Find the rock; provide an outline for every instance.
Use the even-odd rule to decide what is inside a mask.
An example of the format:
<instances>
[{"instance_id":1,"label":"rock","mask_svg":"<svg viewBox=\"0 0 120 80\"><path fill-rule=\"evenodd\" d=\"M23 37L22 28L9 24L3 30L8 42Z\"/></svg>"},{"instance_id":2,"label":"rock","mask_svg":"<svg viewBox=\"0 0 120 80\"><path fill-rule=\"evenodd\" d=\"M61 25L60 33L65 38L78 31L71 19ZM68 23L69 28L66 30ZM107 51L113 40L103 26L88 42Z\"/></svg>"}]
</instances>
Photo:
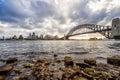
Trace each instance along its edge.
<instances>
[{"instance_id":1,"label":"rock","mask_svg":"<svg viewBox=\"0 0 120 80\"><path fill-rule=\"evenodd\" d=\"M84 72L89 73L90 72L94 72L94 69L90 68L86 68L85 67Z\"/></svg>"},{"instance_id":2,"label":"rock","mask_svg":"<svg viewBox=\"0 0 120 80\"><path fill-rule=\"evenodd\" d=\"M26 68L30 68L34 66L35 65L31 63L28 63L24 64L25 69Z\"/></svg>"},{"instance_id":3,"label":"rock","mask_svg":"<svg viewBox=\"0 0 120 80\"><path fill-rule=\"evenodd\" d=\"M0 75L0 80L5 80L6 76L2 75Z\"/></svg>"},{"instance_id":4,"label":"rock","mask_svg":"<svg viewBox=\"0 0 120 80\"><path fill-rule=\"evenodd\" d=\"M38 67L34 69L32 73L35 77L36 76L40 74L41 74L42 69L39 67Z\"/></svg>"},{"instance_id":5,"label":"rock","mask_svg":"<svg viewBox=\"0 0 120 80\"><path fill-rule=\"evenodd\" d=\"M108 57L107 59L107 63L114 65L120 66L120 57Z\"/></svg>"},{"instance_id":6,"label":"rock","mask_svg":"<svg viewBox=\"0 0 120 80\"><path fill-rule=\"evenodd\" d=\"M73 67L73 70L77 71L75 72L80 72L80 67L76 65L76 66Z\"/></svg>"},{"instance_id":7,"label":"rock","mask_svg":"<svg viewBox=\"0 0 120 80\"><path fill-rule=\"evenodd\" d=\"M13 76L13 80L19 80L21 78L19 76L15 76L14 78Z\"/></svg>"},{"instance_id":8,"label":"rock","mask_svg":"<svg viewBox=\"0 0 120 80\"><path fill-rule=\"evenodd\" d=\"M61 71L59 71L54 74L57 76L58 80L62 80L62 78L63 72Z\"/></svg>"},{"instance_id":9,"label":"rock","mask_svg":"<svg viewBox=\"0 0 120 80\"><path fill-rule=\"evenodd\" d=\"M28 71L23 73L27 76L30 76L31 75L33 71L31 70Z\"/></svg>"},{"instance_id":10,"label":"rock","mask_svg":"<svg viewBox=\"0 0 120 80\"><path fill-rule=\"evenodd\" d=\"M52 56L56 57L59 55L55 54Z\"/></svg>"},{"instance_id":11,"label":"rock","mask_svg":"<svg viewBox=\"0 0 120 80\"><path fill-rule=\"evenodd\" d=\"M63 72L64 72L62 77L66 78L70 78L72 74L73 75L75 72L72 68L68 67L66 67Z\"/></svg>"},{"instance_id":12,"label":"rock","mask_svg":"<svg viewBox=\"0 0 120 80\"><path fill-rule=\"evenodd\" d=\"M118 78L116 74L103 71L99 71L95 70L92 68L86 68L82 71L84 71L83 75L84 73L84 77L87 76L86 79L88 76L88 80L90 77L93 78L93 80L100 80L98 79L105 80L117 80Z\"/></svg>"},{"instance_id":13,"label":"rock","mask_svg":"<svg viewBox=\"0 0 120 80\"><path fill-rule=\"evenodd\" d=\"M5 62L5 60L1 59L0 58L0 62Z\"/></svg>"},{"instance_id":14,"label":"rock","mask_svg":"<svg viewBox=\"0 0 120 80\"><path fill-rule=\"evenodd\" d=\"M24 77L20 77L19 80L32 80L28 78L30 77L25 76Z\"/></svg>"},{"instance_id":15,"label":"rock","mask_svg":"<svg viewBox=\"0 0 120 80\"><path fill-rule=\"evenodd\" d=\"M81 72L81 75L89 80L93 80L93 77L92 76L87 74L83 72Z\"/></svg>"},{"instance_id":16,"label":"rock","mask_svg":"<svg viewBox=\"0 0 120 80\"><path fill-rule=\"evenodd\" d=\"M19 61L18 60L17 58L10 58L6 60L6 63L9 64Z\"/></svg>"},{"instance_id":17,"label":"rock","mask_svg":"<svg viewBox=\"0 0 120 80\"><path fill-rule=\"evenodd\" d=\"M90 68L85 68L84 71L86 73L89 75L91 75L93 77L98 77L99 79L99 75L102 75L102 72L100 71L95 71L94 69Z\"/></svg>"},{"instance_id":18,"label":"rock","mask_svg":"<svg viewBox=\"0 0 120 80\"><path fill-rule=\"evenodd\" d=\"M103 71L108 72L109 70L110 69L111 69L110 65L101 63L98 63L94 69L99 71Z\"/></svg>"},{"instance_id":19,"label":"rock","mask_svg":"<svg viewBox=\"0 0 120 80\"><path fill-rule=\"evenodd\" d=\"M66 56L64 59L64 62L66 67L71 66L72 68L74 64L73 60L70 56Z\"/></svg>"},{"instance_id":20,"label":"rock","mask_svg":"<svg viewBox=\"0 0 120 80\"><path fill-rule=\"evenodd\" d=\"M19 69L15 70L16 73L20 73L19 74L24 72L24 69Z\"/></svg>"},{"instance_id":21,"label":"rock","mask_svg":"<svg viewBox=\"0 0 120 80\"><path fill-rule=\"evenodd\" d=\"M74 76L73 80L89 80L83 77L75 76Z\"/></svg>"},{"instance_id":22,"label":"rock","mask_svg":"<svg viewBox=\"0 0 120 80\"><path fill-rule=\"evenodd\" d=\"M92 67L88 64L84 63L77 63L75 64L82 68L90 68Z\"/></svg>"},{"instance_id":23,"label":"rock","mask_svg":"<svg viewBox=\"0 0 120 80\"><path fill-rule=\"evenodd\" d=\"M102 72L101 79L105 79L104 80L106 79L111 80L119 80L119 77L115 75L110 73L104 72L103 74Z\"/></svg>"},{"instance_id":24,"label":"rock","mask_svg":"<svg viewBox=\"0 0 120 80\"><path fill-rule=\"evenodd\" d=\"M35 63L38 61L36 59L32 59L32 62Z\"/></svg>"},{"instance_id":25,"label":"rock","mask_svg":"<svg viewBox=\"0 0 120 80\"><path fill-rule=\"evenodd\" d=\"M1 66L0 69L0 75L7 75L9 71L10 72L13 68L13 66L7 65L3 66Z\"/></svg>"},{"instance_id":26,"label":"rock","mask_svg":"<svg viewBox=\"0 0 120 80\"><path fill-rule=\"evenodd\" d=\"M61 60L57 60L59 59L55 60L56 63L61 63Z\"/></svg>"},{"instance_id":27,"label":"rock","mask_svg":"<svg viewBox=\"0 0 120 80\"><path fill-rule=\"evenodd\" d=\"M96 65L96 60L91 58L89 59L84 59L84 62L90 65L94 65L92 66Z\"/></svg>"},{"instance_id":28,"label":"rock","mask_svg":"<svg viewBox=\"0 0 120 80\"><path fill-rule=\"evenodd\" d=\"M38 59L37 62L40 63L44 63L48 61L45 59Z\"/></svg>"},{"instance_id":29,"label":"rock","mask_svg":"<svg viewBox=\"0 0 120 80\"><path fill-rule=\"evenodd\" d=\"M62 67L59 68L60 71L64 71L64 68Z\"/></svg>"},{"instance_id":30,"label":"rock","mask_svg":"<svg viewBox=\"0 0 120 80\"><path fill-rule=\"evenodd\" d=\"M72 52L68 54L87 54L89 52L85 51L81 51L79 52Z\"/></svg>"},{"instance_id":31,"label":"rock","mask_svg":"<svg viewBox=\"0 0 120 80\"><path fill-rule=\"evenodd\" d=\"M39 63L41 63L45 65L46 66L50 65L51 62L47 59L40 59L36 61Z\"/></svg>"}]
</instances>

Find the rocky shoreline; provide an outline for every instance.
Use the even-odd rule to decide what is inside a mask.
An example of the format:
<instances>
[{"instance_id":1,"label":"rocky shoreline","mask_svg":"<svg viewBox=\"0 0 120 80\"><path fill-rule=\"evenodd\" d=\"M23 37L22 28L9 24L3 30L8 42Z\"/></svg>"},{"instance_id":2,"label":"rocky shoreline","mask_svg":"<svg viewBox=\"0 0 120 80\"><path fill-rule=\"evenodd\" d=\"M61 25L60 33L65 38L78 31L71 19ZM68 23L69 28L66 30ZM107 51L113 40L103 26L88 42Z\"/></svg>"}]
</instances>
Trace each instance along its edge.
<instances>
[{"instance_id":1,"label":"rocky shoreline","mask_svg":"<svg viewBox=\"0 0 120 80\"><path fill-rule=\"evenodd\" d=\"M47 58L41 59L31 59L31 60L24 63L22 63L16 58L10 58L6 60L2 60L1 58L0 62L4 62L6 64L0 67L0 80L120 80L120 56L116 56L110 57L107 58L107 63L109 64L98 63L97 64L96 59L92 58L86 59L84 59L84 62L75 62L71 56L65 56L63 60L59 59L59 55L55 54L53 55L53 59L45 59Z\"/></svg>"}]
</instances>

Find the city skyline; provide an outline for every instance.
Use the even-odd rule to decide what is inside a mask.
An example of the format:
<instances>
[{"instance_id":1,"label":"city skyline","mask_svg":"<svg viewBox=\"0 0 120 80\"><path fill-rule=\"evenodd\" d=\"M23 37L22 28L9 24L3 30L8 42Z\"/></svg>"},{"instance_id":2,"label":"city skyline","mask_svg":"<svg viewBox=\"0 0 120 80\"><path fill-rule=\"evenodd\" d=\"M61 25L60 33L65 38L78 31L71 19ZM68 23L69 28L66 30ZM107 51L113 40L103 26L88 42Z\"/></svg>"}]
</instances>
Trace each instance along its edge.
<instances>
[{"instance_id":1,"label":"city skyline","mask_svg":"<svg viewBox=\"0 0 120 80\"><path fill-rule=\"evenodd\" d=\"M59 36L58 35L44 34L37 34L34 32L29 33L27 36L26 36L19 34L20 35L15 35L15 34L10 37L6 37L4 36L0 37L0 40L58 40L59 38Z\"/></svg>"},{"instance_id":2,"label":"city skyline","mask_svg":"<svg viewBox=\"0 0 120 80\"><path fill-rule=\"evenodd\" d=\"M112 19L120 16L120 10L119 12L120 6L119 4L120 2L119 0L73 0L51 0L53 1L47 0L8 0L10 1L4 0L0 0L0 36L3 37L1 36L9 37L15 35L13 34L18 35L20 34L26 36L31 32L36 32L36 34L50 34L62 36L67 33L70 29L77 25L88 23L98 24L105 25L111 25L111 23Z\"/></svg>"}]
</instances>

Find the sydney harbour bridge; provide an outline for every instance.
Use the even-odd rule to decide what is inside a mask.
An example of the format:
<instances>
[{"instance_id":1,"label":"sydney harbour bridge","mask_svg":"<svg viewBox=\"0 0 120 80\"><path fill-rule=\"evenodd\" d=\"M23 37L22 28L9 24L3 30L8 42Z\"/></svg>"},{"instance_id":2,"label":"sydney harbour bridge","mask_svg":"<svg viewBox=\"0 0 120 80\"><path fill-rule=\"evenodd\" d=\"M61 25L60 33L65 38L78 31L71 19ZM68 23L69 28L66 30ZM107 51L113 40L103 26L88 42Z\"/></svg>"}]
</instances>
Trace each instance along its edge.
<instances>
[{"instance_id":1,"label":"sydney harbour bridge","mask_svg":"<svg viewBox=\"0 0 120 80\"><path fill-rule=\"evenodd\" d=\"M60 39L63 39L68 40L69 38L77 35L80 35L94 33L98 33L109 39L120 39L120 19L118 18L116 18L112 20L112 26L97 25L95 24L84 24L76 26L70 30L69 31L66 35L63 35L65 36ZM90 30L84 30L84 32L79 31L76 33L74 33L78 30L81 30L85 28Z\"/></svg>"},{"instance_id":2,"label":"sydney harbour bridge","mask_svg":"<svg viewBox=\"0 0 120 80\"><path fill-rule=\"evenodd\" d=\"M73 28L63 37L61 38L64 39L69 39L71 37L78 35L88 34L93 33L97 33L97 32L104 36L105 36L105 37L110 39L111 37L111 26L95 25L96 24L82 24L84 25L80 25ZM86 30L83 32L73 33L78 30L83 29L83 28L90 29L89 31L87 30Z\"/></svg>"}]
</instances>

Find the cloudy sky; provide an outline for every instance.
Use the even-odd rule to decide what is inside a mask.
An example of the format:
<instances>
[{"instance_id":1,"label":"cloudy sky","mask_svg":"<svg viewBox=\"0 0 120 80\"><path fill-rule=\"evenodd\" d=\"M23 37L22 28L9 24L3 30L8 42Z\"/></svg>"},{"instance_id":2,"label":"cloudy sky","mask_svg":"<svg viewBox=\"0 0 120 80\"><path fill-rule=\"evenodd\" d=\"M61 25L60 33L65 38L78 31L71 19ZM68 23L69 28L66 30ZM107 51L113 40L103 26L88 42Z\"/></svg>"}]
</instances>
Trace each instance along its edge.
<instances>
[{"instance_id":1,"label":"cloudy sky","mask_svg":"<svg viewBox=\"0 0 120 80\"><path fill-rule=\"evenodd\" d=\"M113 18L120 17L120 0L0 0L0 36L6 35L4 36L8 36L6 37L16 34L16 35L21 34L26 35L30 32L34 32L33 31L40 34L57 34L61 35L65 34L72 28L77 25L88 23L98 24L105 25L111 25L111 21Z\"/></svg>"}]
</instances>

